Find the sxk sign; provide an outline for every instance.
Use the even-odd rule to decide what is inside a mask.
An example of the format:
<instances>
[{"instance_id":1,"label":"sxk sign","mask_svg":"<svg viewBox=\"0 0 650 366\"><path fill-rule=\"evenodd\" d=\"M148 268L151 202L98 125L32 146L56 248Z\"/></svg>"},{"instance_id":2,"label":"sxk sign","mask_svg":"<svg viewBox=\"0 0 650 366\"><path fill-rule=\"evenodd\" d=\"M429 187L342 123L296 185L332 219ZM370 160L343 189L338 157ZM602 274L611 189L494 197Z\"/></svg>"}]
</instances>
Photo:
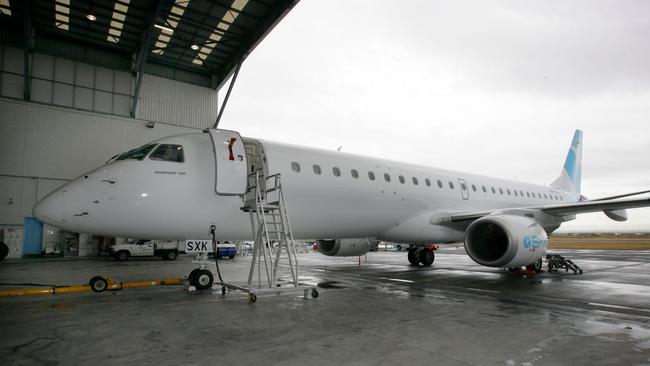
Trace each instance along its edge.
<instances>
[{"instance_id":1,"label":"sxk sign","mask_svg":"<svg viewBox=\"0 0 650 366\"><path fill-rule=\"evenodd\" d=\"M211 240L185 240L186 248L185 253L197 253L212 252L212 244Z\"/></svg>"}]
</instances>

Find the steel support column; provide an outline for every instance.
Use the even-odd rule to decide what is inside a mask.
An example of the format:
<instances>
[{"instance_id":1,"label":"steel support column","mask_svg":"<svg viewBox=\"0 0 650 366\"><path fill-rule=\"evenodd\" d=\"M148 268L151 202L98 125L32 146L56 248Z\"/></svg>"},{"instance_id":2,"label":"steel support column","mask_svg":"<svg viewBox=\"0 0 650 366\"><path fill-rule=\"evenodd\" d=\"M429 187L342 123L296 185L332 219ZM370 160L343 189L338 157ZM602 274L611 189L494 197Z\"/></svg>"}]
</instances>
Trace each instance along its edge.
<instances>
[{"instance_id":1,"label":"steel support column","mask_svg":"<svg viewBox=\"0 0 650 366\"><path fill-rule=\"evenodd\" d=\"M133 96L130 113L131 117L135 117L136 110L139 97L139 93L142 81L144 66L146 63L149 47L152 35L154 32L154 26L163 7L167 5L170 2L167 0L159 0L155 9L148 20L148 26L143 35L143 38L139 52L137 56L135 68L136 76L136 83Z\"/></svg>"},{"instance_id":2,"label":"steel support column","mask_svg":"<svg viewBox=\"0 0 650 366\"><path fill-rule=\"evenodd\" d=\"M23 96L24 100L29 101L31 100L31 66L33 43L33 34L31 18L31 0L24 0L22 3L24 40L23 44L24 52L24 69Z\"/></svg>"},{"instance_id":3,"label":"steel support column","mask_svg":"<svg viewBox=\"0 0 650 366\"><path fill-rule=\"evenodd\" d=\"M244 60L243 58L240 58L234 73L230 84L218 114L217 118L213 127L213 128L217 128L223 113L228 101L230 95L237 78L239 72L241 67Z\"/></svg>"}]
</instances>

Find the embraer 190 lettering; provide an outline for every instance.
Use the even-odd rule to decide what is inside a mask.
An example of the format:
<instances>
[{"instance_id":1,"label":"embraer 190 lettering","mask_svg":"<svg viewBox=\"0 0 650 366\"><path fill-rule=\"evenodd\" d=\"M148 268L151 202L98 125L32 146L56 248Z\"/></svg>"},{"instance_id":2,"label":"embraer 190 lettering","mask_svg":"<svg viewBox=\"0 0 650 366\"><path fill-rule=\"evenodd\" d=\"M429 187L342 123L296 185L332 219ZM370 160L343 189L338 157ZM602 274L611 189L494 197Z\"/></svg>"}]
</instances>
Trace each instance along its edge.
<instances>
[{"instance_id":1,"label":"embraer 190 lettering","mask_svg":"<svg viewBox=\"0 0 650 366\"><path fill-rule=\"evenodd\" d=\"M219 240L250 240L255 237L251 223L251 213L243 209L255 173L258 177L281 176L283 194L295 239L318 239L321 254L336 256L356 256L365 254L377 240L411 244L407 259L414 264L432 265L434 258L430 243L463 242L468 255L479 264L492 267L540 266L547 248L548 234L579 213L602 211L613 220L622 221L627 218L625 208L650 206L649 198L617 199L643 193L638 192L590 201L580 194L581 174L582 131L576 131L560 175L550 186L532 184L361 156L342 152L322 150L242 137L235 131L210 129L200 132L163 138L117 156L104 165L73 180L51 193L36 205L33 215L48 224L71 231L108 236L180 240L209 238L212 225Z\"/></svg>"}]
</instances>

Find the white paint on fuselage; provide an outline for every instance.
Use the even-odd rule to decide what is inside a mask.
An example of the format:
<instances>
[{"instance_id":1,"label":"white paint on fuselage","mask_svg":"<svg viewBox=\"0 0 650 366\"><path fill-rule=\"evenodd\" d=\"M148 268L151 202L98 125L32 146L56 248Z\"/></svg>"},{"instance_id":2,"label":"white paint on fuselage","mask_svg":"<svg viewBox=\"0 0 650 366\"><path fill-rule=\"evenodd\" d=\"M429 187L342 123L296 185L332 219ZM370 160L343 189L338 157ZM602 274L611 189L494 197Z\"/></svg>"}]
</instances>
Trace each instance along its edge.
<instances>
[{"instance_id":1,"label":"white paint on fuselage","mask_svg":"<svg viewBox=\"0 0 650 366\"><path fill-rule=\"evenodd\" d=\"M259 141L265 150L270 174L280 173L294 237L308 239L369 237L406 242L432 242L459 239L446 227L438 227L417 216L423 213L428 217L436 213L474 211L573 202L578 198L549 187L350 154L247 138L248 142ZM183 145L185 163L157 161L151 159L114 161L70 182L41 202L35 209L35 215L48 223L72 231L109 236L165 239L208 238L210 225L216 225L218 238L224 240L249 240L253 238L250 214L242 211L243 200L237 196L218 196L214 190L215 168L212 142L206 132L166 137L155 142ZM469 198L463 199L458 178L467 182ZM63 191L63 209L52 202ZM409 225L397 227L413 218L418 220L412 231ZM292 171L292 161L300 164L300 172ZM321 175L313 173L314 164L321 168ZM562 196L563 200L550 199L550 194ZM359 178L352 178L351 169L358 171ZM333 167L340 169L340 176L334 176ZM418 229L420 220L429 230ZM373 172L376 178L370 181L368 172ZM547 199L537 197L537 193L547 194ZM525 192L523 196L514 194L514 190ZM526 192L535 193L535 198L527 197ZM390 182L385 181L384 174L390 174ZM443 181L443 188L438 187L437 180ZM400 183L399 175L404 177L405 183ZM412 235L413 230L421 230L417 235ZM417 177L418 185L414 184L413 177ZM432 184L427 186L426 179Z\"/></svg>"}]
</instances>

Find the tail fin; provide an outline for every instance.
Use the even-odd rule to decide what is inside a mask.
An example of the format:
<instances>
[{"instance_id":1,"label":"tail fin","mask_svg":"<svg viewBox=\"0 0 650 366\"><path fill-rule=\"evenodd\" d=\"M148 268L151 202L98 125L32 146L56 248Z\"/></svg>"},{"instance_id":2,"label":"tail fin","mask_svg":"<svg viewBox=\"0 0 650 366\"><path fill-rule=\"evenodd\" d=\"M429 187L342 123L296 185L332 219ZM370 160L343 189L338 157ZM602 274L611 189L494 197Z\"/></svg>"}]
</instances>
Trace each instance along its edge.
<instances>
[{"instance_id":1,"label":"tail fin","mask_svg":"<svg viewBox=\"0 0 650 366\"><path fill-rule=\"evenodd\" d=\"M582 146L583 134L581 130L576 130L562 170L560 176L550 185L558 189L572 193L579 197L580 196L582 163Z\"/></svg>"}]
</instances>

